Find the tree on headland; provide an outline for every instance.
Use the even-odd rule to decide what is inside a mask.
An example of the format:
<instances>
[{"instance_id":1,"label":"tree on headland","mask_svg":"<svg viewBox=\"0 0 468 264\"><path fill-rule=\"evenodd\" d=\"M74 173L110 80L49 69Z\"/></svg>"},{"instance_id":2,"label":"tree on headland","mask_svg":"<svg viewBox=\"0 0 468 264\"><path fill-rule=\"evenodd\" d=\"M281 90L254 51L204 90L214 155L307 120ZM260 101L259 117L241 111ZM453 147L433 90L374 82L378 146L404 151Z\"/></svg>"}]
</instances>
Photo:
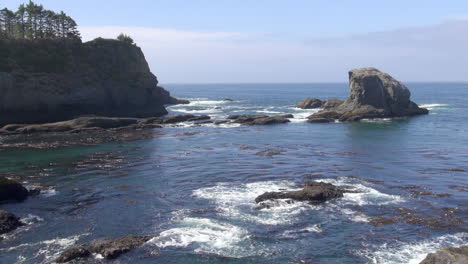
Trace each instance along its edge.
<instances>
[{"instance_id":1,"label":"tree on headland","mask_svg":"<svg viewBox=\"0 0 468 264\"><path fill-rule=\"evenodd\" d=\"M117 40L130 44L134 44L134 40L129 36L125 34L121 33L117 38Z\"/></svg>"},{"instance_id":2,"label":"tree on headland","mask_svg":"<svg viewBox=\"0 0 468 264\"><path fill-rule=\"evenodd\" d=\"M62 11L59 13L46 9L41 5L37 5L31 0L27 5L21 4L16 12L4 8L0 10L0 38L15 39L27 39L31 40L38 39L81 39L80 34L77 28L76 22Z\"/></svg>"}]
</instances>

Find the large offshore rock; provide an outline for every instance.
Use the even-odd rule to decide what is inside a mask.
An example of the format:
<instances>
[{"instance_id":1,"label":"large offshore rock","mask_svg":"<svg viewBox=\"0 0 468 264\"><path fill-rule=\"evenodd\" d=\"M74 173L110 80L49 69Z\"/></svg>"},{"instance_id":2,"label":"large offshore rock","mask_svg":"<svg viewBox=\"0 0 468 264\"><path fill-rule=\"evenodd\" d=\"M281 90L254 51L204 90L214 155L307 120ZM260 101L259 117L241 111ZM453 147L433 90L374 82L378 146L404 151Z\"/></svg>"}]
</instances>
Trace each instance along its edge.
<instances>
[{"instance_id":1,"label":"large offshore rock","mask_svg":"<svg viewBox=\"0 0 468 264\"><path fill-rule=\"evenodd\" d=\"M121 41L100 38L84 43L68 40L0 40L0 125L22 123L42 123L68 120L84 115L95 115L121 117L141 117L160 116L168 113L163 105L189 102L171 97L168 91L158 86L158 80L151 72L143 53L139 47Z\"/></svg>"},{"instance_id":2,"label":"large offshore rock","mask_svg":"<svg viewBox=\"0 0 468 264\"><path fill-rule=\"evenodd\" d=\"M360 68L351 70L349 74L350 96L345 102L334 107L329 107L312 115L308 118L310 122L314 122L321 120L333 121L337 119L341 121L357 121L364 118L376 118L399 117L411 116L423 114L427 114L428 110L420 107L415 103L410 100L411 93L407 87L389 75L374 68Z\"/></svg>"}]
</instances>

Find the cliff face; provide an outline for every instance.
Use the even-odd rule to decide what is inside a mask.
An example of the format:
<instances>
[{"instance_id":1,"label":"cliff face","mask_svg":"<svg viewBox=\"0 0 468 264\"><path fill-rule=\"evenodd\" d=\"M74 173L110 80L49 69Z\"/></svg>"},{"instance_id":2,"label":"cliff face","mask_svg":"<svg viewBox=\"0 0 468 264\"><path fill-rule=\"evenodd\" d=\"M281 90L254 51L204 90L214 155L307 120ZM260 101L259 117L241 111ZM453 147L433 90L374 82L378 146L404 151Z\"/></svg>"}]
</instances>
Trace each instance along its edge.
<instances>
[{"instance_id":1,"label":"cliff face","mask_svg":"<svg viewBox=\"0 0 468 264\"><path fill-rule=\"evenodd\" d=\"M178 103L177 99L170 96L169 92L158 86L158 79L151 73L141 49L136 46L115 40L97 39L88 43L47 40L34 42L20 41L0 41L0 124L17 123L37 123L50 122L70 119L82 115L95 115L129 117L139 117L160 116L168 113L163 105Z\"/></svg>"}]
</instances>

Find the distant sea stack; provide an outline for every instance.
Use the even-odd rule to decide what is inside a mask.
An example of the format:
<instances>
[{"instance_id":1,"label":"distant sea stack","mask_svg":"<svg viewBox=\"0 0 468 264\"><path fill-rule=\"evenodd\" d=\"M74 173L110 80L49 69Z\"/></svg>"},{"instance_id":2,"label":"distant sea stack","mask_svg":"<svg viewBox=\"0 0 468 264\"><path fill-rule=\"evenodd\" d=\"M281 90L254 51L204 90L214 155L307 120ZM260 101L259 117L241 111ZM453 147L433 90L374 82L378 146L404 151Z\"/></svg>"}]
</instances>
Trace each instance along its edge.
<instances>
[{"instance_id":1,"label":"distant sea stack","mask_svg":"<svg viewBox=\"0 0 468 264\"><path fill-rule=\"evenodd\" d=\"M134 44L123 41L99 38L89 42L83 43L78 39L6 39L0 39L0 125L15 123L41 123L59 121L71 119L81 115L94 115L128 117L139 117L160 116L168 113L163 105L169 104L186 103L170 96L169 92L159 86L156 76L151 73L147 62L141 49Z\"/></svg>"},{"instance_id":2,"label":"distant sea stack","mask_svg":"<svg viewBox=\"0 0 468 264\"><path fill-rule=\"evenodd\" d=\"M427 109L421 108L415 103L410 100L411 93L407 87L386 73L380 71L375 68L360 68L351 70L349 74L350 96L345 102L334 107L328 108L311 115L308 119L309 122L332 122L336 120L345 121L357 121L366 118L377 118L402 117L419 115L428 113Z\"/></svg>"}]
</instances>

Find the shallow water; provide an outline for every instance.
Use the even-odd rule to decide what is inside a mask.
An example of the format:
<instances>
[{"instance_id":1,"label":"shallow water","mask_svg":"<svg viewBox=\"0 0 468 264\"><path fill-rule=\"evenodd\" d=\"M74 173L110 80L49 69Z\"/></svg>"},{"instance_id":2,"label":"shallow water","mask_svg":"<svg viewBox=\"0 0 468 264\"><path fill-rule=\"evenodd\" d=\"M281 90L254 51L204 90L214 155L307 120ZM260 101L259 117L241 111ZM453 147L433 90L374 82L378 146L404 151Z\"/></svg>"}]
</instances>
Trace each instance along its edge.
<instances>
[{"instance_id":1,"label":"shallow water","mask_svg":"<svg viewBox=\"0 0 468 264\"><path fill-rule=\"evenodd\" d=\"M157 130L161 135L148 140L46 150L8 150L0 153L1 173L20 178L27 184L40 186L45 192L20 204L3 204L3 208L24 218L27 225L5 236L0 243L0 263L51 263L65 247L99 238L137 234L154 235L153 239L140 248L120 257L116 263L418 263L428 253L442 247L467 244L468 176L468 124L466 117L468 101L468 84L447 83L409 84L413 100L431 110L430 115L404 119L368 120L356 123L307 124L304 119L316 110L301 110L294 107L295 102L309 96L324 98L345 98L348 92L347 84L166 85L174 95L192 100L191 104L170 107L171 113L207 114L220 119L230 114L275 114L293 113L295 117L290 124L258 127L205 125L195 127L190 124ZM267 191L299 188L307 180L320 180L361 191L345 194L344 198L319 205L297 202L277 201L268 209L256 210L255 197ZM401 217L401 211L432 222L402 220L390 225L374 226L371 221L376 217ZM223 98L233 98L235 102L225 102Z\"/></svg>"}]
</instances>

